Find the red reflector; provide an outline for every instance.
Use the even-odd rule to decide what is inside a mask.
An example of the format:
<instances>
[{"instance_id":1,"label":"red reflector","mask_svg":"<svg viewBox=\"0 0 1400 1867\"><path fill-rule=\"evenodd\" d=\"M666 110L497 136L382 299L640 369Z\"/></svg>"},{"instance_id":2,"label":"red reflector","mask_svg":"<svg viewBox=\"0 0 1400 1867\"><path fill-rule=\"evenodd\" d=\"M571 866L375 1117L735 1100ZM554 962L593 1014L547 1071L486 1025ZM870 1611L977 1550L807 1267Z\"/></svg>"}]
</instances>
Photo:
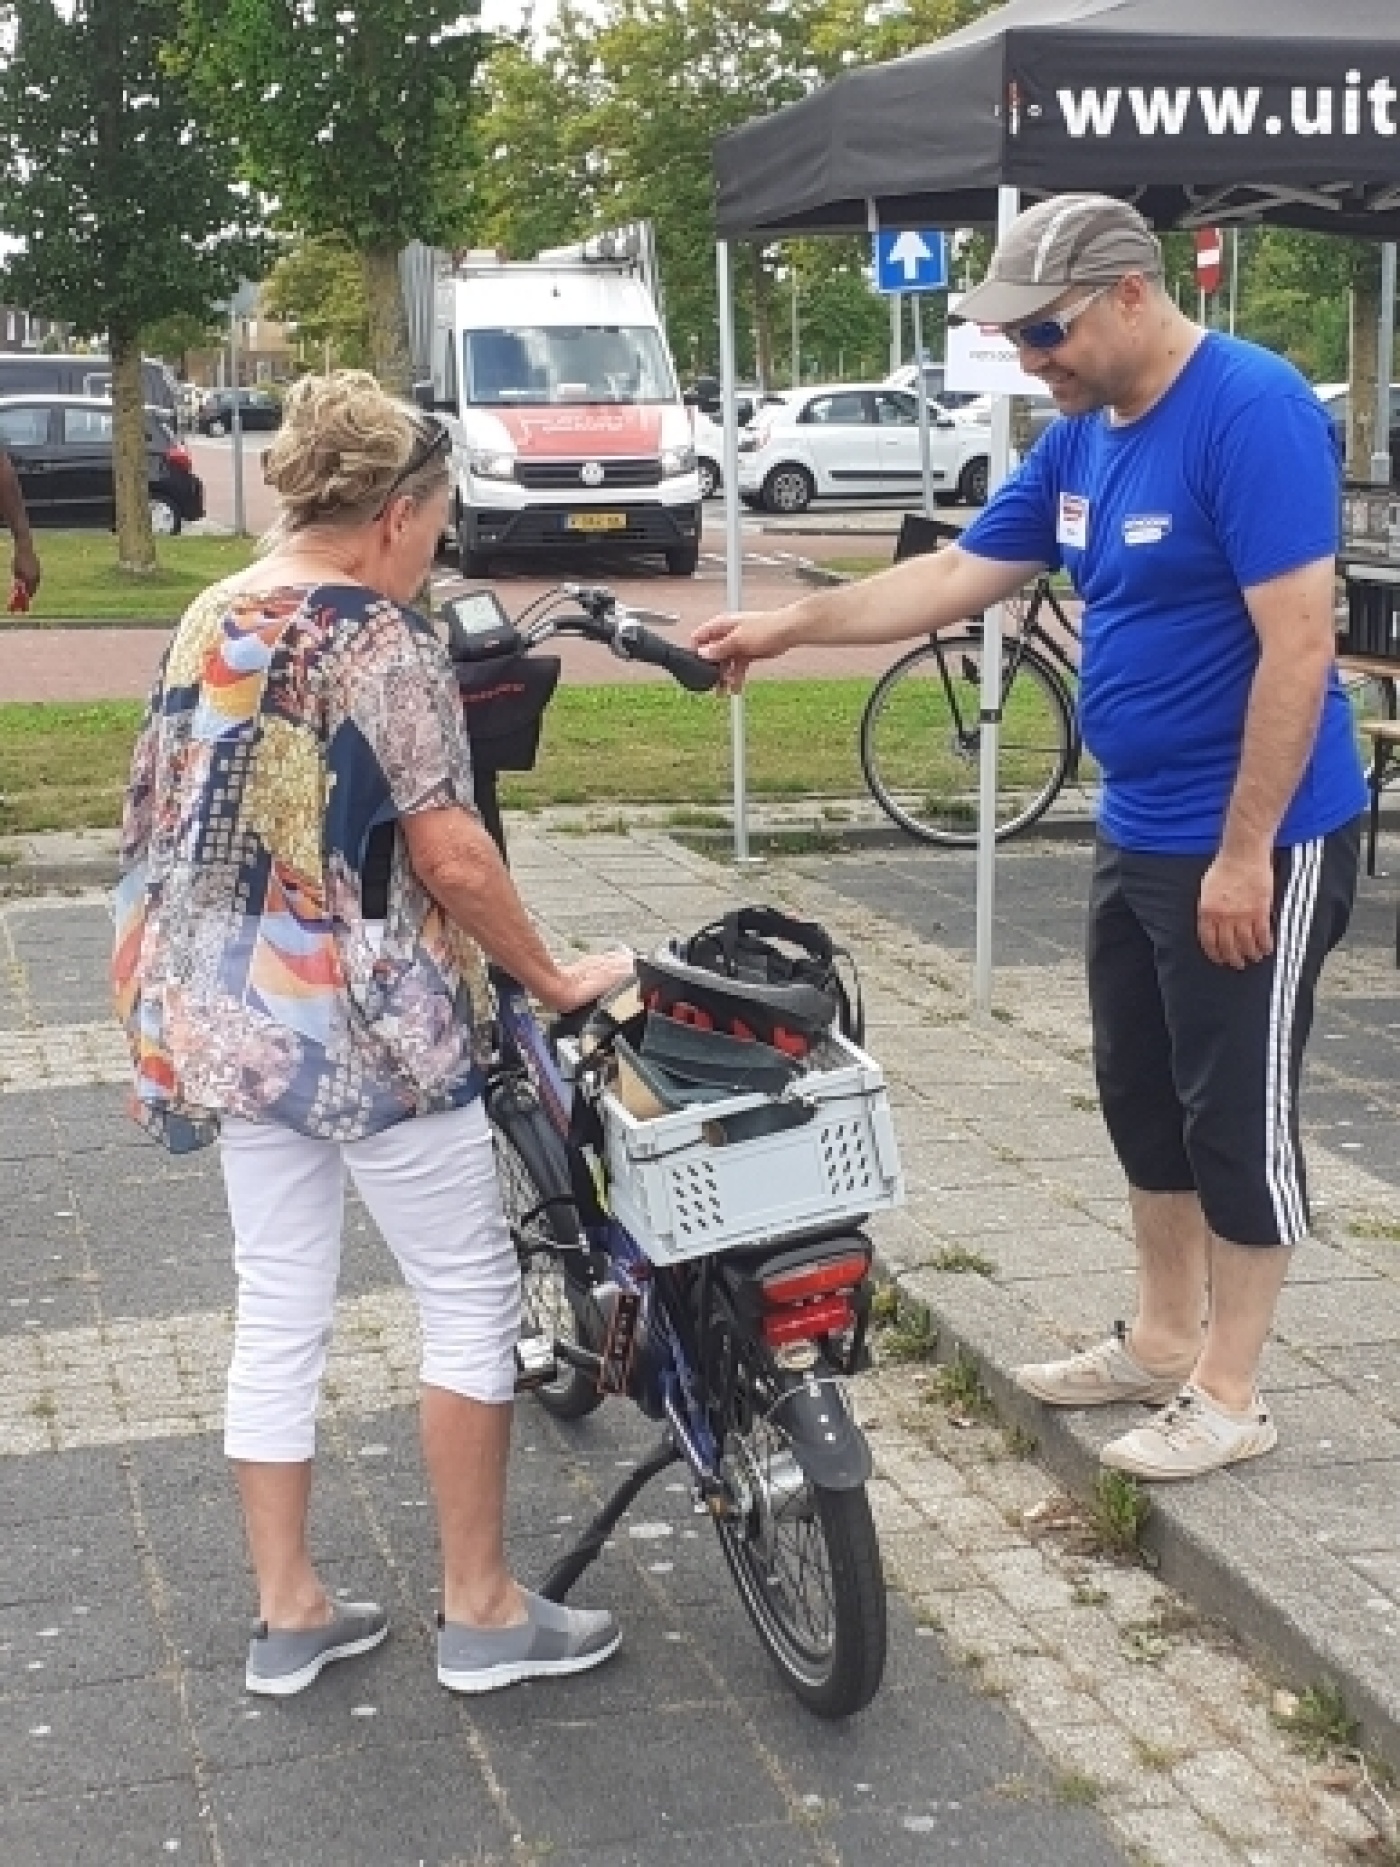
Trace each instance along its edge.
<instances>
[{"instance_id":1,"label":"red reflector","mask_svg":"<svg viewBox=\"0 0 1400 1867\"><path fill-rule=\"evenodd\" d=\"M850 1303L843 1293L812 1302L768 1313L762 1318L762 1332L766 1344L776 1347L795 1341L810 1340L848 1327L854 1320Z\"/></svg>"},{"instance_id":2,"label":"red reflector","mask_svg":"<svg viewBox=\"0 0 1400 1867\"><path fill-rule=\"evenodd\" d=\"M168 463L179 470L190 471L192 467L192 458L189 452L182 446L177 445L166 449L166 459Z\"/></svg>"},{"instance_id":3,"label":"red reflector","mask_svg":"<svg viewBox=\"0 0 1400 1867\"><path fill-rule=\"evenodd\" d=\"M868 1255L863 1251L801 1267L760 1280L765 1302L776 1306L794 1303L828 1292L849 1289L863 1280L869 1268Z\"/></svg>"}]
</instances>

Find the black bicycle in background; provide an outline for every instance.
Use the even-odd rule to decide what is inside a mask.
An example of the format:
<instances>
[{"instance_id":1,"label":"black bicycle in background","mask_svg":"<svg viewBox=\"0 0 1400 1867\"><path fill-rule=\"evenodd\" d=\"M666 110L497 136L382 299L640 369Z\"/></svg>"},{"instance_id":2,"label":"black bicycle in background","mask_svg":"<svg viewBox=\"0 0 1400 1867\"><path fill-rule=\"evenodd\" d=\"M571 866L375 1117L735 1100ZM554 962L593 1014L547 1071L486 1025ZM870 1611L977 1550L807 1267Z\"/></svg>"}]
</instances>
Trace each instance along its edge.
<instances>
[{"instance_id":1,"label":"black bicycle in background","mask_svg":"<svg viewBox=\"0 0 1400 1867\"><path fill-rule=\"evenodd\" d=\"M872 796L894 823L919 840L944 847L974 846L978 831L984 624L971 618L961 628L930 637L891 666L873 689L859 724L859 751L864 778ZM1005 605L1000 688L1000 729L995 828L998 841L1009 838L1037 823L1079 769L1083 750L1077 719L1079 629L1046 576ZM957 537L960 528L934 520L906 518L895 562Z\"/></svg>"}]
</instances>

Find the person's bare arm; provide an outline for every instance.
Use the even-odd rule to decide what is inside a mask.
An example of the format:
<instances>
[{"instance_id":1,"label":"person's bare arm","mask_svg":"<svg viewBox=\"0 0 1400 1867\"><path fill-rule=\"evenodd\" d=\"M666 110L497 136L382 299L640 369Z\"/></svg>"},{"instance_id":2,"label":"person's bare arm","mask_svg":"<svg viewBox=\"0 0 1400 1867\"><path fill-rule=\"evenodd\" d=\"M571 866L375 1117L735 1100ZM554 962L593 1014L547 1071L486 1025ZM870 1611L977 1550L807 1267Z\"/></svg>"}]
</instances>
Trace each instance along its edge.
<instances>
[{"instance_id":1,"label":"person's bare arm","mask_svg":"<svg viewBox=\"0 0 1400 1867\"><path fill-rule=\"evenodd\" d=\"M720 615L699 626L691 641L705 658L724 665L726 686L737 691L751 662L778 656L794 647L891 643L945 629L1010 596L1044 567L1032 562L1011 563L975 556L953 544L933 554L913 558L877 576L819 592L778 610Z\"/></svg>"},{"instance_id":2,"label":"person's bare arm","mask_svg":"<svg viewBox=\"0 0 1400 1867\"><path fill-rule=\"evenodd\" d=\"M27 513L15 471L8 455L0 450L0 518L12 534L13 576L24 584L31 598L37 590L40 582L40 564L34 549Z\"/></svg>"},{"instance_id":3,"label":"person's bare arm","mask_svg":"<svg viewBox=\"0 0 1400 1867\"><path fill-rule=\"evenodd\" d=\"M490 959L504 968L547 1008L562 1013L590 1002L632 974L632 956L622 951L591 955L566 966L558 965L543 943L489 834L467 810L454 805L409 814L400 820L414 873L445 912L474 938Z\"/></svg>"},{"instance_id":4,"label":"person's bare arm","mask_svg":"<svg viewBox=\"0 0 1400 1867\"><path fill-rule=\"evenodd\" d=\"M1244 596L1260 642L1260 660L1251 686L1239 765L1216 858L1203 879L1198 909L1199 933L1204 951L1215 962L1240 969L1272 952L1273 853L1275 837L1313 749L1334 651L1334 564L1329 557L1246 590Z\"/></svg>"}]
</instances>

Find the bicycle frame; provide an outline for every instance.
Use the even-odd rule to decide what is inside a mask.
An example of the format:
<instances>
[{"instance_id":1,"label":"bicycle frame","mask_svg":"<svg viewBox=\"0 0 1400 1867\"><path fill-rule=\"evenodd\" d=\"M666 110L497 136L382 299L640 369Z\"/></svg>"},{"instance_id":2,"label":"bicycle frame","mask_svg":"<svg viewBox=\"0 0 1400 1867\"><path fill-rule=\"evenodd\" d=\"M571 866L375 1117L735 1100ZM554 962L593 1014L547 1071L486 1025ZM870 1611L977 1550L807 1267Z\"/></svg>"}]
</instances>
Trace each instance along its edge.
<instances>
[{"instance_id":1,"label":"bicycle frame","mask_svg":"<svg viewBox=\"0 0 1400 1867\"><path fill-rule=\"evenodd\" d=\"M1068 682L1078 680L1078 662L1041 621L1041 609L1048 606L1063 630L1077 645L1081 639L1078 629L1058 601L1047 577L1036 578L1029 603L1016 626L1004 635L1006 670L999 703L1004 708L1006 697L1028 652L1057 663L1069 681L1064 682L1067 700L1073 698ZM961 747L969 751L977 745L981 725L980 711L965 723L955 687L944 656L941 635L931 637L936 652L940 677ZM1068 707L1074 734L1071 777L1077 769L1082 747L1075 706ZM979 634L984 626L981 619L968 621L968 633Z\"/></svg>"},{"instance_id":2,"label":"bicycle frame","mask_svg":"<svg viewBox=\"0 0 1400 1867\"><path fill-rule=\"evenodd\" d=\"M704 1414L698 1375L663 1298L658 1300L665 1274L652 1265L629 1232L609 1215L604 1224L585 1233L594 1249L603 1253L620 1288L637 1296L641 1305L639 1323L665 1351L657 1379L662 1412L703 1496L720 1486L719 1449ZM567 1138L572 1091L560 1071L548 1041L518 984L500 981L497 990L497 1011L502 1031L504 1055L520 1057L531 1076L549 1123L561 1140Z\"/></svg>"}]
</instances>

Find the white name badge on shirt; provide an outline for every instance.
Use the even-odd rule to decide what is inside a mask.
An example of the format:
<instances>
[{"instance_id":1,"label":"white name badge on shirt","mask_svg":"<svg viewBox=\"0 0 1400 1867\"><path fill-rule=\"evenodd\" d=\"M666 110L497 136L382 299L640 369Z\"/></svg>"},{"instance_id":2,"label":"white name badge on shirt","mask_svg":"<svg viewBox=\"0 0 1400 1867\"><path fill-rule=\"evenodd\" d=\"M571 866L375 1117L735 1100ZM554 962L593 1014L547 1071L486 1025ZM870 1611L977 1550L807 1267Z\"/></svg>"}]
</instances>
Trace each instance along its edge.
<instances>
[{"instance_id":1,"label":"white name badge on shirt","mask_svg":"<svg viewBox=\"0 0 1400 1867\"><path fill-rule=\"evenodd\" d=\"M1089 513L1089 501L1084 496L1062 491L1059 495L1056 540L1059 545L1082 549L1087 548L1087 533Z\"/></svg>"}]
</instances>

